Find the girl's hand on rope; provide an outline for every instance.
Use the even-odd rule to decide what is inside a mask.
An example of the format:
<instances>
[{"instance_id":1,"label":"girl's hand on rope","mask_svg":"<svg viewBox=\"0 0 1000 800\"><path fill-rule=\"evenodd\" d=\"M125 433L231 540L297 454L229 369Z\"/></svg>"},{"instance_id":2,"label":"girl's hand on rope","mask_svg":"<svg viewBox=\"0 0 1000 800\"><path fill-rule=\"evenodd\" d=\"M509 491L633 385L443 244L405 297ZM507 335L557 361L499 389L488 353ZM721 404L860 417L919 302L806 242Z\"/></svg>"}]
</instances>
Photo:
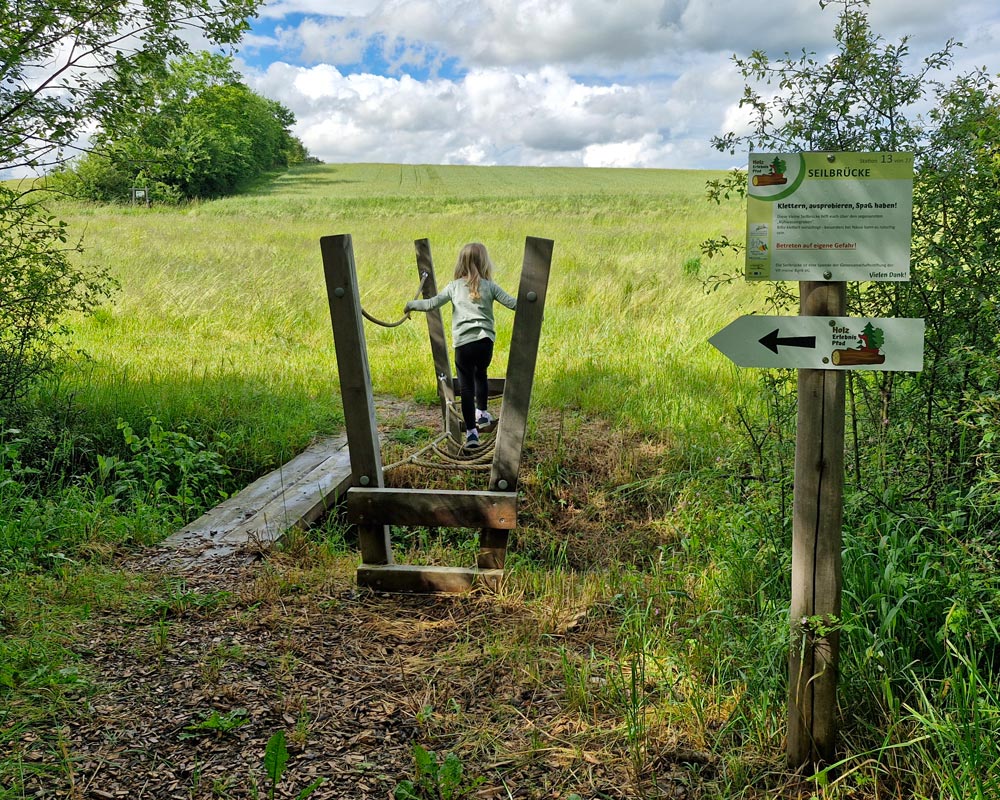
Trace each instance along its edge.
<instances>
[{"instance_id":1,"label":"girl's hand on rope","mask_svg":"<svg viewBox=\"0 0 1000 800\"><path fill-rule=\"evenodd\" d=\"M414 309L414 305L413 301L408 301L404 307L404 314L408 316Z\"/></svg>"}]
</instances>

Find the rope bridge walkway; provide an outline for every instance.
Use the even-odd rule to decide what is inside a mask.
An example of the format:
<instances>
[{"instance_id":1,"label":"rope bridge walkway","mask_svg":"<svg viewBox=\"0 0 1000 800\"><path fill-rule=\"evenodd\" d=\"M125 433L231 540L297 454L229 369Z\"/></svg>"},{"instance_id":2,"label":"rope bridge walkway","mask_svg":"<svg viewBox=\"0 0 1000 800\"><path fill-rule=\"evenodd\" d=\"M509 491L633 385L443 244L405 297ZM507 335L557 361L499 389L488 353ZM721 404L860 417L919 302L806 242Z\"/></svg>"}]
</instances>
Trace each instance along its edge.
<instances>
[{"instance_id":1,"label":"rope bridge walkway","mask_svg":"<svg viewBox=\"0 0 1000 800\"><path fill-rule=\"evenodd\" d=\"M415 453L384 467L362 319L392 329L410 318L409 312L395 322L384 322L361 309L351 236L347 234L320 238L345 423L345 435L321 441L165 540L160 561L180 567L198 565L219 557L254 556L293 527L308 527L342 502L349 522L357 528L361 562L356 576L359 587L392 592L462 592L477 584L495 589L503 579L508 536L517 523L517 485L553 248L552 240L527 237L505 378L498 380L503 422L479 448L461 447L461 421L455 405L457 393L440 313L436 308L426 314L444 431ZM397 564L390 539L390 526L459 527L479 530L479 550L475 567L445 567ZM436 469L490 472L487 488L481 491L386 488L383 473L406 464ZM420 284L414 299L436 295L429 240L415 241Z\"/></svg>"}]
</instances>

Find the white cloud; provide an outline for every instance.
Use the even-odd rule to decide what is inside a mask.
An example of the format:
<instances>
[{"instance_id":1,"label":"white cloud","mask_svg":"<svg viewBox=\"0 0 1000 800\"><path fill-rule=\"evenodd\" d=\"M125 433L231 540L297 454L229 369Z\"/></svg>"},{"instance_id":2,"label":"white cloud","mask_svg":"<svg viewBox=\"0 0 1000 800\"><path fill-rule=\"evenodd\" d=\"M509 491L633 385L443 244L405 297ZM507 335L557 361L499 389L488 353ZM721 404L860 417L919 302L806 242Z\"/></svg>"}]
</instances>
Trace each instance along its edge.
<instances>
[{"instance_id":1,"label":"white cloud","mask_svg":"<svg viewBox=\"0 0 1000 800\"><path fill-rule=\"evenodd\" d=\"M838 5L821 12L816 0L777 0L767 4L733 0L296 0L280 0L265 7L262 14L278 22L268 43L283 49L284 61L247 73L255 89L288 105L299 121L296 131L313 154L325 160L380 160L415 163L562 164L668 167L729 167L734 158L711 150L712 135L747 129L747 112L737 106L744 84L730 57L763 48L774 56L815 50L822 59L832 50ZM892 44L908 33L915 58L943 45L950 36L967 42L956 58L960 65L992 64L996 73L1000 49L1000 10L993 0L955 0L944 14L937 0L880 0L867 10L874 30ZM380 66L369 67L372 47L382 52ZM307 14L293 25L283 14ZM430 75L420 81L409 74Z\"/></svg>"}]
</instances>

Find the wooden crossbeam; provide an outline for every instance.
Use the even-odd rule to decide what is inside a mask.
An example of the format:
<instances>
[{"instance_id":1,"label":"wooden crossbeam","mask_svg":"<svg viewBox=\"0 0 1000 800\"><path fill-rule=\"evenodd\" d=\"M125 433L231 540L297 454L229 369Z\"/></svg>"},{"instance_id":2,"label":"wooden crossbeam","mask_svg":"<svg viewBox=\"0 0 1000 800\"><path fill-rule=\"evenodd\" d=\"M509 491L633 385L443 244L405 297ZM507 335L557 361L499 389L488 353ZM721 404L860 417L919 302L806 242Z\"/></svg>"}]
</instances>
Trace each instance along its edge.
<instances>
[{"instance_id":1,"label":"wooden crossbeam","mask_svg":"<svg viewBox=\"0 0 1000 800\"><path fill-rule=\"evenodd\" d=\"M383 566L361 565L357 572L358 586L384 592L417 593L465 593L477 585L495 591L499 589L504 579L504 570L486 570L467 568L401 565L396 564Z\"/></svg>"},{"instance_id":2,"label":"wooden crossbeam","mask_svg":"<svg viewBox=\"0 0 1000 800\"><path fill-rule=\"evenodd\" d=\"M489 397L500 397L503 395L506 381L504 377L490 377L487 379L488 387L488 393ZM453 376L452 384L454 393L459 396L461 392L459 379Z\"/></svg>"},{"instance_id":3,"label":"wooden crossbeam","mask_svg":"<svg viewBox=\"0 0 1000 800\"><path fill-rule=\"evenodd\" d=\"M351 523L368 525L381 524L445 527L494 528L508 530L516 527L517 495L512 492L467 491L354 487L347 492L346 503L348 519Z\"/></svg>"}]
</instances>

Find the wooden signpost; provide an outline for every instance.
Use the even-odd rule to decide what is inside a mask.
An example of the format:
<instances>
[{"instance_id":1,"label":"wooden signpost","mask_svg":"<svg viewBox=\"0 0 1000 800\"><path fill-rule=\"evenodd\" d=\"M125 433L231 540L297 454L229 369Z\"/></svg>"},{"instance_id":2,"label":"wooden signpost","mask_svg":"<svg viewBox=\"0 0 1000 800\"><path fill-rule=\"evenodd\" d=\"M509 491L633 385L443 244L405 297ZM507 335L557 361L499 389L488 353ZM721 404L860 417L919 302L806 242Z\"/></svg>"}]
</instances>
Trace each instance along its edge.
<instances>
[{"instance_id":1,"label":"wooden signpost","mask_svg":"<svg viewBox=\"0 0 1000 800\"><path fill-rule=\"evenodd\" d=\"M748 280L800 280L800 318L742 318L709 340L737 363L749 366L799 368L793 510L788 715L786 755L790 768L815 772L835 761L837 732L836 716L842 594L842 536L845 406L845 369L918 370L922 367L923 320L870 320L846 318L846 280L908 281L913 155L904 153L751 154L749 163L746 274Z\"/></svg>"}]
</instances>

